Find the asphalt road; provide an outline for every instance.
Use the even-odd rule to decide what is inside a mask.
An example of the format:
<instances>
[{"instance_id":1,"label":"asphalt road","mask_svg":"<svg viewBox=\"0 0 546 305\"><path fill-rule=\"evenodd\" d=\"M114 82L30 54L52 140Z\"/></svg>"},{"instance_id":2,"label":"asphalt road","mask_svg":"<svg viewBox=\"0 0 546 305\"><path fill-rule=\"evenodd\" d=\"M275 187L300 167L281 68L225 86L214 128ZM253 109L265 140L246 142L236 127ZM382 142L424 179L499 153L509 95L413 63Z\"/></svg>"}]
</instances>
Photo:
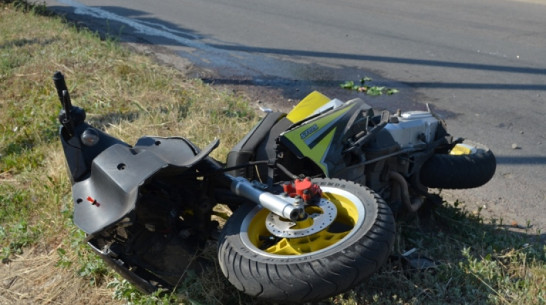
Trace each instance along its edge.
<instances>
[{"instance_id":1,"label":"asphalt road","mask_svg":"<svg viewBox=\"0 0 546 305\"><path fill-rule=\"evenodd\" d=\"M227 85L252 92L262 103L283 109L312 90L318 89L332 97L351 98L359 94L341 89L338 85L347 80L357 81L364 76L372 77L374 85L383 85L401 90L397 95L376 97L361 96L375 108L411 110L424 109L424 103L429 103L446 119L450 133L486 144L494 151L498 162L497 173L490 183L477 189L442 193L447 199L463 201L471 211L481 207L486 215L500 216L505 224L532 225L527 234L538 234L545 239L546 223L546 19L546 0L411 0L370 1L352 0L329 1L325 0L164 0L160 2L137 0L80 0L46 0L50 8L103 33L116 37L142 50L155 53L159 59L214 84Z\"/></svg>"}]
</instances>

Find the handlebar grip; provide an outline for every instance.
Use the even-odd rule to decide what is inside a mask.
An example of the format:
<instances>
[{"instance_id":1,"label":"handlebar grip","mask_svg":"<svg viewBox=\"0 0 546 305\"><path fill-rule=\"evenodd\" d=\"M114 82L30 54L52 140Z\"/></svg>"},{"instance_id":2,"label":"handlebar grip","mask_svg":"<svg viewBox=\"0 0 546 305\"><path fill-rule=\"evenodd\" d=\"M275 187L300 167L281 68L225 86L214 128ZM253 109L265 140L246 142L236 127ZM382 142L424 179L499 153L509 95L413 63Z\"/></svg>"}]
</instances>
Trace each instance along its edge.
<instances>
[{"instance_id":1,"label":"handlebar grip","mask_svg":"<svg viewBox=\"0 0 546 305\"><path fill-rule=\"evenodd\" d=\"M59 71L57 71L53 76L53 80L56 88L59 99L65 111L69 111L72 107L71 101L70 98L63 74Z\"/></svg>"}]
</instances>

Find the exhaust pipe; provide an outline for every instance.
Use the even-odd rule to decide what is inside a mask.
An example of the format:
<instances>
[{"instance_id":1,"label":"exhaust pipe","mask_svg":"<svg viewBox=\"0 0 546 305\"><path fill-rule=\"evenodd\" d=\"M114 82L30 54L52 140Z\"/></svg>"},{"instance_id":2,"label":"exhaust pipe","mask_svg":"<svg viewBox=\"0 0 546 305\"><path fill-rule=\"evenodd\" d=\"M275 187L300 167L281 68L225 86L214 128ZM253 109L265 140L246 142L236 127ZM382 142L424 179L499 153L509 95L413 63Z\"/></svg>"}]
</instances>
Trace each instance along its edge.
<instances>
[{"instance_id":1,"label":"exhaust pipe","mask_svg":"<svg viewBox=\"0 0 546 305\"><path fill-rule=\"evenodd\" d=\"M401 189L402 194L402 201L406 207L410 212L416 212L422 206L423 202L424 201L420 198L415 198L412 203L412 201L410 198L409 192L408 185L405 179L402 175L397 172L391 171L389 171L389 177L392 181L393 180L399 184Z\"/></svg>"}]
</instances>

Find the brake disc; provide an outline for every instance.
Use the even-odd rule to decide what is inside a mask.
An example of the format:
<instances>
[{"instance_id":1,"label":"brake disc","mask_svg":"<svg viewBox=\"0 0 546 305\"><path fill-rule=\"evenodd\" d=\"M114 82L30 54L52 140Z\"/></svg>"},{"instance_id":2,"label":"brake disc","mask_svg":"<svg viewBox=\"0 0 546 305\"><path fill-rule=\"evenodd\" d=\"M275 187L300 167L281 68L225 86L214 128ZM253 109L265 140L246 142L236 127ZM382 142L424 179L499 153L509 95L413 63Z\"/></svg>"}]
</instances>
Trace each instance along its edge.
<instances>
[{"instance_id":1,"label":"brake disc","mask_svg":"<svg viewBox=\"0 0 546 305\"><path fill-rule=\"evenodd\" d=\"M329 200L321 198L318 203L313 206L321 209L323 213L312 213L307 216L312 219L312 223L310 226L303 228L294 228L297 224L297 223L281 217L271 212L269 214L266 219L266 227L270 233L277 237L286 238L297 238L312 235L325 229L335 220L337 213L336 206ZM308 221L307 219L303 221Z\"/></svg>"}]
</instances>

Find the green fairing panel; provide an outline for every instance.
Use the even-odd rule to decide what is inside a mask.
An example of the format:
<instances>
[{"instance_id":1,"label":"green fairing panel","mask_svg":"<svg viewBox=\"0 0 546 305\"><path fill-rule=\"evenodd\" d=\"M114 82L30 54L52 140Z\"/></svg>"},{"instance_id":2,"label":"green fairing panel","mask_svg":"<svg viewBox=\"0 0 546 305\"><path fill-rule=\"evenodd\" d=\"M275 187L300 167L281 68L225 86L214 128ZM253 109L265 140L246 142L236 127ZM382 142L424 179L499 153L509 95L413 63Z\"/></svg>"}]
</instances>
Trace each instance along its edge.
<instances>
[{"instance_id":1,"label":"green fairing panel","mask_svg":"<svg viewBox=\"0 0 546 305\"><path fill-rule=\"evenodd\" d=\"M347 103L341 107L299 125L281 134L280 139L280 143L288 148L299 158L307 157L323 170L326 176L332 175L337 167L343 162L342 157L342 151L344 147L344 136L351 124L360 113L365 113L371 108L360 99L347 102Z\"/></svg>"}]
</instances>

